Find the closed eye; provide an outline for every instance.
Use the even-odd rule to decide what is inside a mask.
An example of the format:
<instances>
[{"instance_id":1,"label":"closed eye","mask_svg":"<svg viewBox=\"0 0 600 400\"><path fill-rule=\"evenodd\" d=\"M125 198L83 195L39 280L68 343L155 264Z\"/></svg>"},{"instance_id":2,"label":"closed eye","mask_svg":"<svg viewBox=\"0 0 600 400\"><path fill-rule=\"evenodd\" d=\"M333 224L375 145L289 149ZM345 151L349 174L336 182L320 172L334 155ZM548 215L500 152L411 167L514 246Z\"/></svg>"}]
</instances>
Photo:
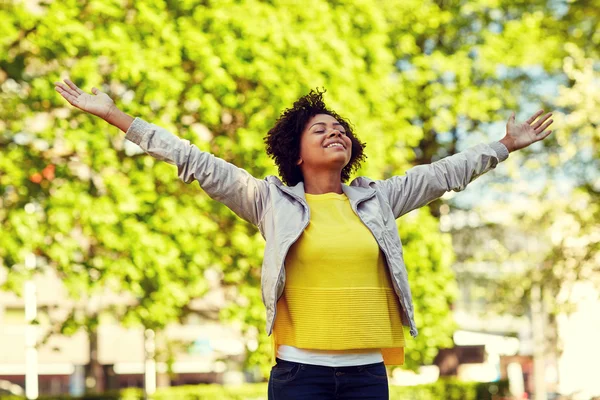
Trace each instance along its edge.
<instances>
[{"instance_id":1,"label":"closed eye","mask_svg":"<svg viewBox=\"0 0 600 400\"><path fill-rule=\"evenodd\" d=\"M318 130L313 132L317 133L323 133L326 131L322 130ZM344 135L346 135L346 132L341 130L339 130L340 133Z\"/></svg>"}]
</instances>

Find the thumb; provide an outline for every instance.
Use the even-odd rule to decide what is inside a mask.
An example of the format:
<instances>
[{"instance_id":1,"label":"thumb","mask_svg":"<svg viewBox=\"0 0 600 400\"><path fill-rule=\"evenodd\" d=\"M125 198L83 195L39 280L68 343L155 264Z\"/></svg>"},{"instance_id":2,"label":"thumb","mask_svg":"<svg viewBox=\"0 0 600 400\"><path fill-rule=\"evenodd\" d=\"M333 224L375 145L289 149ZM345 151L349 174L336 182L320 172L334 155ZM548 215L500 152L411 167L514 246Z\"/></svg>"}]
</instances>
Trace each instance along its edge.
<instances>
[{"instance_id":1,"label":"thumb","mask_svg":"<svg viewBox=\"0 0 600 400\"><path fill-rule=\"evenodd\" d=\"M510 116L508 122L510 124L515 124L515 112L513 111Z\"/></svg>"},{"instance_id":2,"label":"thumb","mask_svg":"<svg viewBox=\"0 0 600 400\"><path fill-rule=\"evenodd\" d=\"M97 93L98 95L99 90L95 87L92 88L92 93L96 95Z\"/></svg>"}]
</instances>

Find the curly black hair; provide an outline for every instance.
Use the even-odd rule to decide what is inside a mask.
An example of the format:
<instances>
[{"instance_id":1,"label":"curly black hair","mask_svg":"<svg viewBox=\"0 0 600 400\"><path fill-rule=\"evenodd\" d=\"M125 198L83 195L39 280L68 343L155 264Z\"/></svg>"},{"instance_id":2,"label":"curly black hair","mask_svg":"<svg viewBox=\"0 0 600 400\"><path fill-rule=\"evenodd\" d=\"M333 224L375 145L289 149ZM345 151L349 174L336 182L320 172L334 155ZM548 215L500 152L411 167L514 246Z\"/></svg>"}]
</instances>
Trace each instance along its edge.
<instances>
[{"instance_id":1,"label":"curly black hair","mask_svg":"<svg viewBox=\"0 0 600 400\"><path fill-rule=\"evenodd\" d=\"M350 122L326 107L322 97L326 90L313 89L306 95L298 99L291 108L285 110L264 139L266 146L267 154L273 158L283 182L291 187L304 180L301 170L297 163L300 155L300 143L301 135L309 119L318 114L327 114L335 118L344 128L347 136L351 139L352 144L351 159L343 169L341 175L342 182L346 182L354 171L358 169L366 157L364 153L365 143L360 142L353 132Z\"/></svg>"}]
</instances>

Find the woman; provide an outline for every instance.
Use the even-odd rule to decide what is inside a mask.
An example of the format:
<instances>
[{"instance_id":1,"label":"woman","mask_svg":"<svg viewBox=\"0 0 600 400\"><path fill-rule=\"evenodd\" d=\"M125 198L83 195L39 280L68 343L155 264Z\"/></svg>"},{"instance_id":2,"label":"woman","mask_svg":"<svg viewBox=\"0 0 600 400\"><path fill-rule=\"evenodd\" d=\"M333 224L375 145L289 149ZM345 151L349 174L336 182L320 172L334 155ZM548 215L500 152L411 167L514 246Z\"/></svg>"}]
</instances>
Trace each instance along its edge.
<instances>
[{"instance_id":1,"label":"woman","mask_svg":"<svg viewBox=\"0 0 600 400\"><path fill-rule=\"evenodd\" d=\"M265 138L268 154L273 157L283 181L273 176L260 180L159 127L121 112L105 93L93 88L92 95L85 93L69 80L56 83L56 90L73 106L102 118L126 133L126 137L154 157L177 166L179 178L188 184L194 180L214 199L223 203L244 219L256 225L266 241L262 273L262 294L267 313L267 333L272 334L276 359L269 381L269 399L388 399L388 385L385 365L398 365L404 362L404 339L402 325L408 326L413 337L417 335L412 300L395 220L407 212L427 204L450 190L461 191L473 179L493 168L508 157L509 152L525 147L548 136L551 132L546 130L552 122L550 113L537 112L524 123L515 123L514 113L508 120L506 136L498 142L477 145L465 151L428 165L415 166L404 175L377 181L362 177L354 179L350 185L344 184L364 159L363 144L358 140L347 121L325 106L321 92L312 91L283 113Z\"/></svg>"}]
</instances>

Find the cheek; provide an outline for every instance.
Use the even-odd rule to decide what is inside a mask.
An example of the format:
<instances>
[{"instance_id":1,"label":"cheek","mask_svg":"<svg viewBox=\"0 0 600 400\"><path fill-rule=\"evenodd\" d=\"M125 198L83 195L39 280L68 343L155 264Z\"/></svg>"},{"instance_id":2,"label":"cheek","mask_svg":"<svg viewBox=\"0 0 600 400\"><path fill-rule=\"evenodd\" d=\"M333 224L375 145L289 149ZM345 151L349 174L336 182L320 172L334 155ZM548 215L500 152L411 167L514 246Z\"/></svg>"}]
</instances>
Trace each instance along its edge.
<instances>
[{"instance_id":1,"label":"cheek","mask_svg":"<svg viewBox=\"0 0 600 400\"><path fill-rule=\"evenodd\" d=\"M306 161L311 159L316 156L315 154L321 147L320 142L308 140L302 140L300 144L299 151L299 157Z\"/></svg>"},{"instance_id":2,"label":"cheek","mask_svg":"<svg viewBox=\"0 0 600 400\"><path fill-rule=\"evenodd\" d=\"M351 141L348 137L347 142L347 146L346 146L348 150L348 152L351 156L353 148L353 144L352 139Z\"/></svg>"},{"instance_id":3,"label":"cheek","mask_svg":"<svg viewBox=\"0 0 600 400\"><path fill-rule=\"evenodd\" d=\"M310 143L305 137L301 138L299 146L299 155L301 156L309 151L310 145Z\"/></svg>"}]
</instances>

